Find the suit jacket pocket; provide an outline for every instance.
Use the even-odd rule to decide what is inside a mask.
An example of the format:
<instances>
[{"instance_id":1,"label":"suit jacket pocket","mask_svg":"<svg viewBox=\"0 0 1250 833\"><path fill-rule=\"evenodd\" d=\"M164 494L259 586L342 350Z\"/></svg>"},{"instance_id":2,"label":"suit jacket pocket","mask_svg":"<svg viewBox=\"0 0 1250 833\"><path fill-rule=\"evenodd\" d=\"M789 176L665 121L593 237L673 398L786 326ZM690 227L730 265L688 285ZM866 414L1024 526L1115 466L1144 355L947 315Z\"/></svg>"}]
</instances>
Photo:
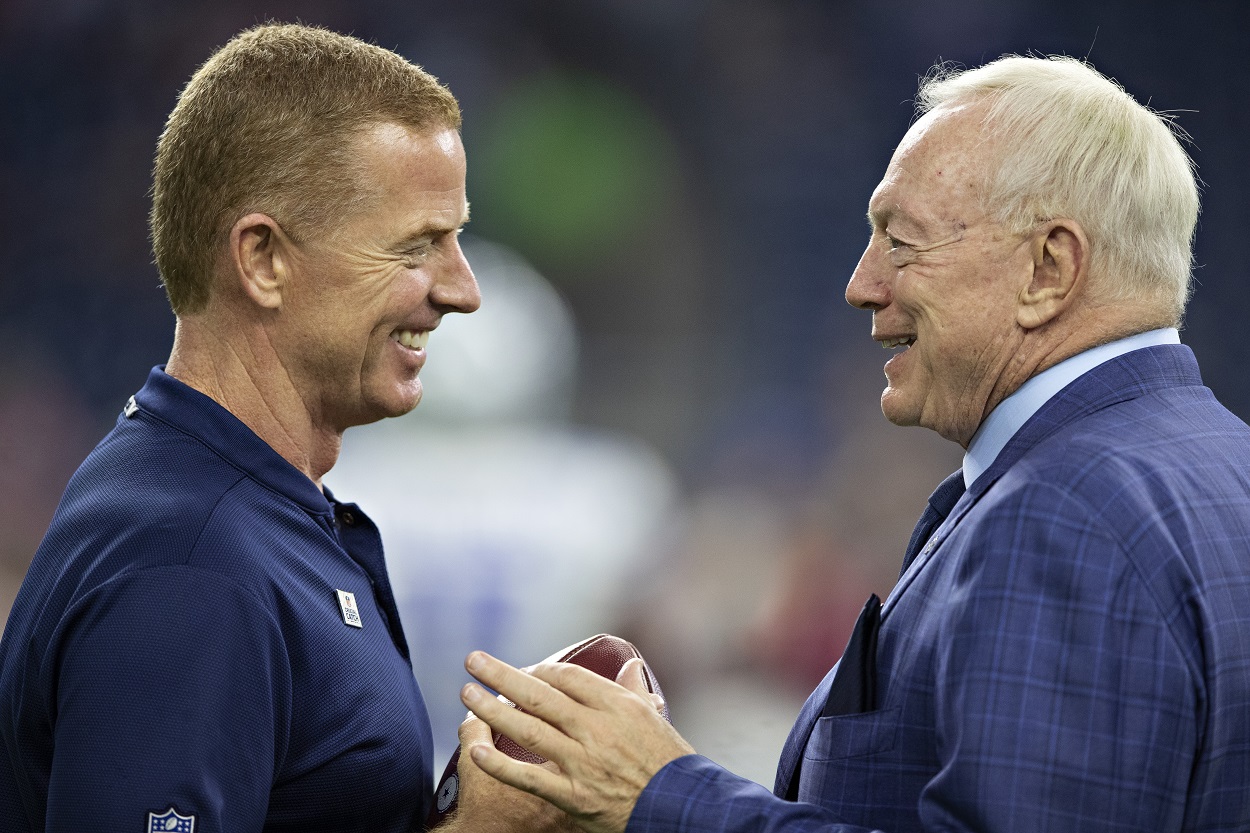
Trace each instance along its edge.
<instances>
[{"instance_id":1,"label":"suit jacket pocket","mask_svg":"<svg viewBox=\"0 0 1250 833\"><path fill-rule=\"evenodd\" d=\"M811 762L831 761L875 755L894 749L899 734L901 707L858 714L832 716L819 718L814 725L804 752L804 769Z\"/></svg>"},{"instance_id":2,"label":"suit jacket pocket","mask_svg":"<svg viewBox=\"0 0 1250 833\"><path fill-rule=\"evenodd\" d=\"M814 724L802 762L797 792L798 801L834 808L843 822L879 830L916 830L920 828L916 798L924 782L914 783L914 776L904 770L899 757L905 750L906 737L902 731L902 708L895 707L877 711L821 718Z\"/></svg>"}]
</instances>

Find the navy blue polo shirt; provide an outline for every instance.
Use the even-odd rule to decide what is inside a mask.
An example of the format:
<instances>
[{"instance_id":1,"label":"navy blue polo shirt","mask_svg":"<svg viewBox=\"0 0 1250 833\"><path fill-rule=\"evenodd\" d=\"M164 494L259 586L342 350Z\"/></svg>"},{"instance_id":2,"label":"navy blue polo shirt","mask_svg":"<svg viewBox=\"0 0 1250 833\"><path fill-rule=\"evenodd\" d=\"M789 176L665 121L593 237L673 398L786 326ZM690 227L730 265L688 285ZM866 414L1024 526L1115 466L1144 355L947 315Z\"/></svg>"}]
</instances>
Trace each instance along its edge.
<instances>
[{"instance_id":1,"label":"navy blue polo shirt","mask_svg":"<svg viewBox=\"0 0 1250 833\"><path fill-rule=\"evenodd\" d=\"M375 527L356 506L337 503L221 406L156 368L107 436L73 477L16 600L0 648L0 829L8 833L97 830L119 833L157 829L234 833L253 831L409 831L426 818L432 790L432 741L426 709L411 668Z\"/></svg>"}]
</instances>

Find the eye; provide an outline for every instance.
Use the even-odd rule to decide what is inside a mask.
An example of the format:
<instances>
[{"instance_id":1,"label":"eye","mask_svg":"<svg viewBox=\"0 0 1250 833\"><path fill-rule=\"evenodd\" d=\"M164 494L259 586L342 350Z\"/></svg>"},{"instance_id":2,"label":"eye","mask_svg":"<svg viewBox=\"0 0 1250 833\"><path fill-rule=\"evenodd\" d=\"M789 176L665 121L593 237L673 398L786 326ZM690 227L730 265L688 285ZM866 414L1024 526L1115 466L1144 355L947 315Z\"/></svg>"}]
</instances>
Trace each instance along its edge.
<instances>
[{"instance_id":1,"label":"eye","mask_svg":"<svg viewBox=\"0 0 1250 833\"><path fill-rule=\"evenodd\" d=\"M411 246L400 252L410 269L422 263L432 254L434 247L433 241L425 240Z\"/></svg>"},{"instance_id":2,"label":"eye","mask_svg":"<svg viewBox=\"0 0 1250 833\"><path fill-rule=\"evenodd\" d=\"M882 234L887 244L890 251L909 249L913 248L912 245L896 237L887 230L882 230Z\"/></svg>"},{"instance_id":3,"label":"eye","mask_svg":"<svg viewBox=\"0 0 1250 833\"><path fill-rule=\"evenodd\" d=\"M887 251L893 264L897 267L903 266L910 262L914 254L915 250L910 244L895 237L887 232L883 232L883 237L886 244Z\"/></svg>"}]
</instances>

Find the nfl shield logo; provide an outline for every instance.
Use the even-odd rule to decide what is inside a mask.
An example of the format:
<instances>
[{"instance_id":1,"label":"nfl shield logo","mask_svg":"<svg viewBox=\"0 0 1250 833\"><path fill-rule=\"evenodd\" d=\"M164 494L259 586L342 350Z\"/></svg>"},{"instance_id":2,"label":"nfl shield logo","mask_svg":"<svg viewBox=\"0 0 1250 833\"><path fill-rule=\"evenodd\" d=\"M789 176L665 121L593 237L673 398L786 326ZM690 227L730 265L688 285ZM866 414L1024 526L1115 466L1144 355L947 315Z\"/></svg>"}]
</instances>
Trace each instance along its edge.
<instances>
[{"instance_id":1,"label":"nfl shield logo","mask_svg":"<svg viewBox=\"0 0 1250 833\"><path fill-rule=\"evenodd\" d=\"M172 806L162 813L149 812L146 833L194 833L195 815L181 816Z\"/></svg>"}]
</instances>

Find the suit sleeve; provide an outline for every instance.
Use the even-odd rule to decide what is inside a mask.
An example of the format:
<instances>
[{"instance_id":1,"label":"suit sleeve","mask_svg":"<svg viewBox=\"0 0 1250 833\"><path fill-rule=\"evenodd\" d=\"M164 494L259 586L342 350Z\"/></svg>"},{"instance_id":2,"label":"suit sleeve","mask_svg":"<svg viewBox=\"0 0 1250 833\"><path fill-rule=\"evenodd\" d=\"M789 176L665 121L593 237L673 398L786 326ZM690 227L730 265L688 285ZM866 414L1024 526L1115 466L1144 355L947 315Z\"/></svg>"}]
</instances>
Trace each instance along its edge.
<instances>
[{"instance_id":1,"label":"suit sleeve","mask_svg":"<svg viewBox=\"0 0 1250 833\"><path fill-rule=\"evenodd\" d=\"M939 644L932 673L937 769L920 794L919 811L924 830L987 833L1102 833L1109 830L1142 833L1181 829L1200 723L1201 677L1191 654L1199 640L1186 632L1182 592L1158 592L1158 576L1143 575L1140 565L1166 563L1170 537L1152 530L1150 520L1136 524L1132 558L1106 518L1061 488L1033 483L1010 493L983 519L960 531L959 546L938 551L958 578L949 592L927 601ZM671 762L647 785L631 817L627 833L807 833L861 833L837 819L836 785L827 785L823 806L788 802L696 755ZM1116 520L1149 517L1149 512L1133 511Z\"/></svg>"},{"instance_id":2,"label":"suit sleeve","mask_svg":"<svg viewBox=\"0 0 1250 833\"><path fill-rule=\"evenodd\" d=\"M731 773L702 756L690 755L671 762L654 777L640 797L631 816L626 833L784 833L874 833L870 829L841 823L834 813L815 804L785 801L758 784Z\"/></svg>"},{"instance_id":3,"label":"suit sleeve","mask_svg":"<svg viewBox=\"0 0 1250 833\"><path fill-rule=\"evenodd\" d=\"M275 771L285 750L290 708L290 672L278 627L258 596L212 572L179 566L139 570L99 587L68 613L46 671L55 675L54 753L49 780L47 820L48 830L147 830L148 812L160 815L171 808L184 816L195 815L195 833L249 833L262 830Z\"/></svg>"}]
</instances>

